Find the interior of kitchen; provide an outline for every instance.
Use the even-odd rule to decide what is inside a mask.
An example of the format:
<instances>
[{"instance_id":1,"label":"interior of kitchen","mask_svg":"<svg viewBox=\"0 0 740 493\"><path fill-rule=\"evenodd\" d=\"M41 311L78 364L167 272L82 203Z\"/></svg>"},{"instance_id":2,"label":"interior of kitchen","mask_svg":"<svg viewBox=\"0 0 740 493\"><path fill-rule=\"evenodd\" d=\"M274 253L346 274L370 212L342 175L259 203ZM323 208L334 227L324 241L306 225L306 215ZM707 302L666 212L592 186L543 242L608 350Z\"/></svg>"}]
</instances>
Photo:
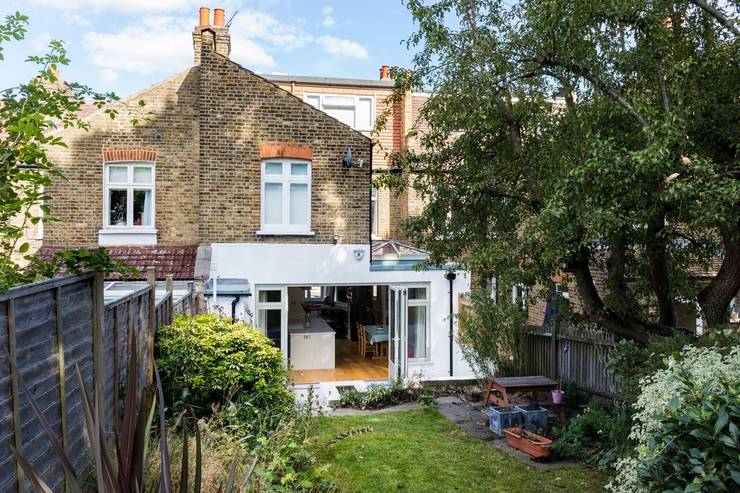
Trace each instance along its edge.
<instances>
[{"instance_id":1,"label":"interior of kitchen","mask_svg":"<svg viewBox=\"0 0 740 493\"><path fill-rule=\"evenodd\" d=\"M388 373L387 347L388 343L388 324L387 320L388 286L304 286L288 288L288 357L292 380L300 384L336 381L369 380L386 380Z\"/></svg>"}]
</instances>

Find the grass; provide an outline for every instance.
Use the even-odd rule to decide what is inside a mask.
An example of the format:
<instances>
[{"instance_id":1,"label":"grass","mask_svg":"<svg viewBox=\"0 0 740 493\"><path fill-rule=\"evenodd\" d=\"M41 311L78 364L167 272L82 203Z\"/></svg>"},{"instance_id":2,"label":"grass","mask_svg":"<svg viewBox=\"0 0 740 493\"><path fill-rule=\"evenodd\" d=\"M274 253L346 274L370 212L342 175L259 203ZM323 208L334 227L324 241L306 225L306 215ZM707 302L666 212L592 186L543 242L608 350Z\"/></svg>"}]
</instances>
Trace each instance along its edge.
<instances>
[{"instance_id":1,"label":"grass","mask_svg":"<svg viewBox=\"0 0 740 493\"><path fill-rule=\"evenodd\" d=\"M602 491L606 479L602 474L582 466L569 466L552 470L539 470L503 452L468 434L435 410L423 410L340 417L317 417L313 441L319 464L324 465L328 478L344 492L402 491L415 492L509 492L562 491L579 492ZM329 443L341 433L368 426L374 429Z\"/></svg>"}]
</instances>

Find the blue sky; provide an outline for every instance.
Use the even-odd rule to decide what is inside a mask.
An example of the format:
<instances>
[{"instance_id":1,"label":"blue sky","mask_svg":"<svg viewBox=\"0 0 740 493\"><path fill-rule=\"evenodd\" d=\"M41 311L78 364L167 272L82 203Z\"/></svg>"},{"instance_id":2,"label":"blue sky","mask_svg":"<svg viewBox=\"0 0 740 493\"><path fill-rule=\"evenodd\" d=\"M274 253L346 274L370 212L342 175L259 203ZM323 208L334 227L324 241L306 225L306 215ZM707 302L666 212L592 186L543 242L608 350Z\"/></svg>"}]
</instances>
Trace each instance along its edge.
<instances>
[{"instance_id":1,"label":"blue sky","mask_svg":"<svg viewBox=\"0 0 740 493\"><path fill-rule=\"evenodd\" d=\"M239 11L232 25L232 59L257 72L375 79L382 64L408 66L412 56L403 42L415 30L410 15L400 0L217 0L214 4L208 0L4 0L0 9L0 15L4 16L17 10L31 17L26 41L5 43L5 60L0 63L0 88L9 87L32 76L35 68L24 61L28 54L42 54L50 39L62 39L66 43L72 63L61 70L64 80L86 83L99 91L114 91L121 96L131 94L191 65L193 56L191 33L198 20L198 6L225 8L227 21L235 11Z\"/></svg>"}]
</instances>

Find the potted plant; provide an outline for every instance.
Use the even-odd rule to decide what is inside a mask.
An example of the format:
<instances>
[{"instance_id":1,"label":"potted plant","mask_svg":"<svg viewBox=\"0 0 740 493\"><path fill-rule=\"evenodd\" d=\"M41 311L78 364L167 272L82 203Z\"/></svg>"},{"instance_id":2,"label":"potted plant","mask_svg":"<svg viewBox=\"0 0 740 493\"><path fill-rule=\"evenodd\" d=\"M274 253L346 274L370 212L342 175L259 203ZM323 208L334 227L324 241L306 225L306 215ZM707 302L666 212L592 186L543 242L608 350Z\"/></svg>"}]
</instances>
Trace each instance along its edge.
<instances>
[{"instance_id":1,"label":"potted plant","mask_svg":"<svg viewBox=\"0 0 740 493\"><path fill-rule=\"evenodd\" d=\"M504 428L504 436L507 444L525 453L534 458L542 459L550 457L550 446L553 444L551 440L542 436L526 430L521 427Z\"/></svg>"},{"instance_id":2,"label":"potted plant","mask_svg":"<svg viewBox=\"0 0 740 493\"><path fill-rule=\"evenodd\" d=\"M558 384L558 389L556 389L551 391L553 404L560 405L563 403L564 399L565 391L561 390L562 382L562 378L561 378Z\"/></svg>"}]
</instances>

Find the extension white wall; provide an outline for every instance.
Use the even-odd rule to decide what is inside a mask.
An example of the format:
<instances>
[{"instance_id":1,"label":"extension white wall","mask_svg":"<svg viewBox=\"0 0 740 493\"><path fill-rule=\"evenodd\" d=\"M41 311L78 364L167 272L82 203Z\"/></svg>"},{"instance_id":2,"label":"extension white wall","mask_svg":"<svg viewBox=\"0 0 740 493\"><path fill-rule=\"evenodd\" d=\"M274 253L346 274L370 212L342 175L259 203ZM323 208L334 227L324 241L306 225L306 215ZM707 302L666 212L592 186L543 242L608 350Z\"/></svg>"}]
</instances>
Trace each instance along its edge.
<instances>
[{"instance_id":1,"label":"extension white wall","mask_svg":"<svg viewBox=\"0 0 740 493\"><path fill-rule=\"evenodd\" d=\"M279 244L271 243L213 243L212 247L211 266L211 277L218 276L224 278L247 278L252 288L253 296L241 299L236 308L237 319L254 323L256 288L262 285L290 286L400 284L409 283L428 284L430 292L430 359L424 362L409 361L408 375L431 380L449 379L449 283L443 270L415 271L371 271L369 246L365 244L343 245ZM454 318L455 341L453 348L453 379L473 378L473 374L462 356L456 341L458 321ZM453 286L453 311L458 313L458 293L470 291L470 276L465 272L459 272ZM230 314L233 297L219 295L216 303L225 313ZM363 252L359 261L354 254L359 250Z\"/></svg>"}]
</instances>

